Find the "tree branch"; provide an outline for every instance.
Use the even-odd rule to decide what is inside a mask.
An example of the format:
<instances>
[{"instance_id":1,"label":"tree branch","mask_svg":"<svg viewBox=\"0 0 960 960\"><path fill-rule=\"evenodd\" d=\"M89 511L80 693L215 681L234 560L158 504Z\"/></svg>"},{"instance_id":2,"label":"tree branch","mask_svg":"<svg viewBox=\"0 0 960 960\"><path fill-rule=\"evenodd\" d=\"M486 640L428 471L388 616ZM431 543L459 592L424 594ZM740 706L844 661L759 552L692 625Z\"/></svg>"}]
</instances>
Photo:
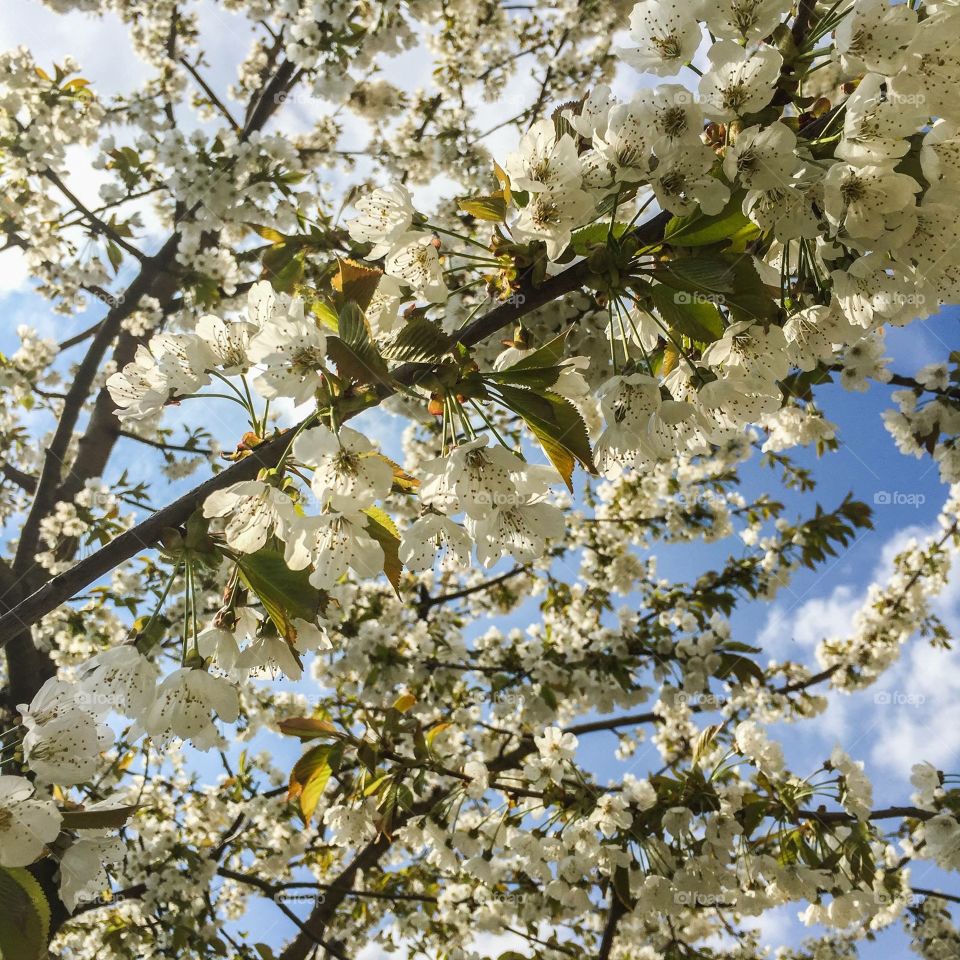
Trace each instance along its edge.
<instances>
[{"instance_id":1,"label":"tree branch","mask_svg":"<svg viewBox=\"0 0 960 960\"><path fill-rule=\"evenodd\" d=\"M126 293L123 300L110 309L100 326L75 374L65 400L62 413L45 456L33 503L24 524L14 562L14 571L21 574L32 565L39 541L40 522L54 505L68 448L76 425L107 350L120 329L122 322L136 309L142 296L150 291L156 278L168 268L174 258L180 236L174 233L157 254L147 259Z\"/></svg>"},{"instance_id":2,"label":"tree branch","mask_svg":"<svg viewBox=\"0 0 960 960\"><path fill-rule=\"evenodd\" d=\"M287 446L286 434L280 434L260 446L248 457L201 484L189 493L158 511L139 524L62 574L52 579L0 617L0 646L7 642L13 631L31 625L75 594L142 550L156 543L163 529L182 525L206 496L233 483L253 478L261 467L275 467ZM587 262L581 261L535 287L528 276L521 281L518 297L500 305L460 330L457 339L466 346L473 346L539 307L581 287L589 276ZM93 376L88 362L95 347L102 347L95 362L97 367L106 347L106 320L79 371L70 392L53 444L54 457L48 456L43 469L52 476L56 451L62 457L79 413L79 406L68 418L65 411L71 407L71 395L79 393L78 384L85 379L88 385ZM433 374L433 367L410 363L397 368L392 377L399 384L413 386ZM662 230L671 215L659 214L636 231L640 241L651 242ZM393 394L395 388L379 384L377 391L380 401ZM51 505L48 495L42 511L36 510L35 525ZM130 296L118 308L129 307L140 295ZM36 550L36 531L29 559ZM122 316L113 318L113 325L118 327ZM41 501L38 489L34 507Z\"/></svg>"}]
</instances>

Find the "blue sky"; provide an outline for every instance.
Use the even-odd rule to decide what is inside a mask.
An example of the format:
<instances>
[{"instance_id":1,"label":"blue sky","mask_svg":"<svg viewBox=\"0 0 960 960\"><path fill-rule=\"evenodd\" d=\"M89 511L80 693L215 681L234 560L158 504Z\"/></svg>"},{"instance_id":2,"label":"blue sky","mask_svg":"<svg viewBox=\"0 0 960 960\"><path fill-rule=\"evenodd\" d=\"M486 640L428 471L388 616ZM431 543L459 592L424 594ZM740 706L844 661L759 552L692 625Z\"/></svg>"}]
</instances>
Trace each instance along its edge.
<instances>
[{"instance_id":1,"label":"blue sky","mask_svg":"<svg viewBox=\"0 0 960 960\"><path fill-rule=\"evenodd\" d=\"M815 500L832 507L849 492L872 505L878 493L911 494L914 504L876 504L873 531L864 532L839 558L814 572L802 571L770 606L754 605L735 615L736 639L762 643L770 655L814 662L813 649L822 636L844 633L869 583L889 569L892 556L908 537L930 532L946 492L931 461L900 456L879 417L889 405L889 389L875 385L863 396L828 386L818 394L825 415L839 425L840 450L820 461L805 451L797 459L812 466L820 486L813 496L779 489L774 474L752 461L743 470L745 496L768 490L787 504L788 516L809 516ZM938 651L914 643L875 688L856 695L833 695L828 712L813 722L775 730L791 767L800 773L815 770L837 742L866 763L878 805L908 800L910 764L926 758L948 770L960 768L960 664L955 653ZM60 18L31 0L5 0L0 15L0 49L26 42L44 65L73 53L83 64L82 72L103 92L120 91L146 72L130 50L123 30L111 16L102 25L79 13ZM0 328L0 352L16 350L16 325L28 322L46 336L61 340L97 319L103 307L96 303L86 314L66 320L32 292L15 250L0 257L0 308L6 321ZM893 370L907 375L960 345L957 333L958 310L950 309L933 319L887 334ZM211 78L221 90L228 84L238 50L230 14L212 14L201 4ZM596 733L584 739L580 754L601 779L620 776L626 767L642 774L660 765L652 747L642 746L626 766L614 760L615 736ZM785 908L763 922L770 945L798 942L806 933L795 920L796 908ZM126 466L135 477L157 480L156 460L143 456L143 447L122 441L111 480ZM232 408L223 403L203 405L204 422L229 448L241 426ZM690 552L681 547L667 547L659 552L659 569L665 577L689 578ZM877 959L902 955L905 940L896 928L875 944L863 944L860 956ZM960 577L954 576L936 608L951 627L960 626ZM78 153L70 182L83 197L94 198L99 176ZM386 413L366 414L362 427L389 446L396 441L396 421ZM960 886L920 863L913 872L916 884L957 892ZM401 65L406 87L428 82L424 59L408 54ZM190 479L156 487L155 500L159 506L192 485ZM276 911L267 906L250 919L262 930L275 921ZM492 145L501 158L516 137L503 130ZM705 561L728 551L728 543L697 553ZM283 920L265 938L277 943L289 930ZM300 753L295 744L273 742L279 755ZM877 691L903 695L890 704L876 703ZM194 408L186 404L172 416L189 418ZM305 125L311 108L298 106ZM50 425L37 417L38 431ZM617 83L623 90L630 82L621 77Z\"/></svg>"}]
</instances>

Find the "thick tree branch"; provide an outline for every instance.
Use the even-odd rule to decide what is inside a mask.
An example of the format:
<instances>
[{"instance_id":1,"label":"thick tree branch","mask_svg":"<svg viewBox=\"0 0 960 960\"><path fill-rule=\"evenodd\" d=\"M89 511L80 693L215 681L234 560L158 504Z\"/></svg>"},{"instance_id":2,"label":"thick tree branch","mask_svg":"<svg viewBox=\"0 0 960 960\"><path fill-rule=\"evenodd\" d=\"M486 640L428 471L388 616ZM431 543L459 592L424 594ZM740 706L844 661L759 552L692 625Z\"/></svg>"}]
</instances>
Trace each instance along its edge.
<instances>
[{"instance_id":1,"label":"thick tree branch","mask_svg":"<svg viewBox=\"0 0 960 960\"><path fill-rule=\"evenodd\" d=\"M208 495L231 484L254 477L260 468L276 466L287 445L286 435L282 434L264 443L249 457L206 481L184 496L158 511L139 524L62 574L52 579L0 617L0 646L7 642L13 632L30 625L140 551L155 544L163 530L183 524ZM541 306L581 287L589 275L586 261L581 261L535 287L527 277L512 302L503 303L463 328L457 338L466 346L473 346ZM398 384L412 386L431 375L433 367L415 364L404 364L394 372L393 378ZM649 243L661 232L670 215L660 214L636 231L640 240ZM65 415L58 426L52 450L65 453L70 434L63 435L62 425L68 422L71 431L80 412L77 408L70 419ZM392 395L394 388L383 385L377 390L380 400ZM81 376L79 370L65 406L69 408ZM90 355L89 351L81 367L89 385L93 375L86 368ZM106 322L90 348L104 343ZM36 525L52 504L50 491L43 512L37 512ZM47 466L54 458L48 456L44 470L53 475L53 468ZM29 559L36 551L36 532ZM123 303L130 304L135 298L130 296ZM41 497L38 489L35 508Z\"/></svg>"},{"instance_id":2,"label":"thick tree branch","mask_svg":"<svg viewBox=\"0 0 960 960\"><path fill-rule=\"evenodd\" d=\"M74 376L66 397L62 413L45 456L33 503L23 526L14 562L14 571L20 575L31 566L38 546L40 522L55 504L65 459L76 425L107 350L119 331L122 323L137 307L142 296L150 291L157 277L171 267L180 237L175 233L155 255L147 259L126 293L123 300L112 307L102 322Z\"/></svg>"}]
</instances>

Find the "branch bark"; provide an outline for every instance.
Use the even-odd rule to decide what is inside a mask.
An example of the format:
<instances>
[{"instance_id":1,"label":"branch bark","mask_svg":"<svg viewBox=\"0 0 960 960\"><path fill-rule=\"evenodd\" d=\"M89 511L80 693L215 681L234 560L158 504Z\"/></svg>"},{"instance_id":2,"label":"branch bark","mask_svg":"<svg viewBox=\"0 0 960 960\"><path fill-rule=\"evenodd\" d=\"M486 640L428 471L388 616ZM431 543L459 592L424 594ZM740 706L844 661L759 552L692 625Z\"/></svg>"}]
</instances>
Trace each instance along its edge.
<instances>
[{"instance_id":1,"label":"branch bark","mask_svg":"<svg viewBox=\"0 0 960 960\"><path fill-rule=\"evenodd\" d=\"M52 579L0 616L0 647L7 643L14 632L31 625L124 561L155 544L163 530L183 524L206 496L233 483L253 478L260 468L276 466L288 443L286 433L272 438L255 450L252 455L209 479L60 575ZM581 261L535 287L529 279L524 279L513 303L503 303L463 328L457 338L466 346L473 346L541 306L581 287L589 276L586 261ZM414 386L434 372L432 367L415 364L404 364L394 372L394 381L407 386ZM638 238L649 243L661 232L670 215L660 214L637 230ZM65 450L70 434L61 437L61 426L69 421L71 430L80 411L75 410L71 419L65 415L58 426L55 450ZM377 390L381 401L395 391L384 385ZM52 504L52 492L46 496L47 510ZM102 328L94 340L99 343L105 334ZM36 535L30 559L36 550ZM40 512L36 519L36 525L44 514ZM38 489L35 508L41 497Z\"/></svg>"}]
</instances>

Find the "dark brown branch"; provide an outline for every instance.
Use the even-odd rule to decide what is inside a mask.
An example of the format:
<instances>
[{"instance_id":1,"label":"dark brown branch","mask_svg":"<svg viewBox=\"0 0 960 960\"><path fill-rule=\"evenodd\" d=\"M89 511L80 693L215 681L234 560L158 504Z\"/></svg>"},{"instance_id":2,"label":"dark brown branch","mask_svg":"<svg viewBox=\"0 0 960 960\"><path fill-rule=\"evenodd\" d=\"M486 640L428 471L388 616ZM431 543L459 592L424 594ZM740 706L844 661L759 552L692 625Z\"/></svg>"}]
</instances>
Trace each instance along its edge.
<instances>
[{"instance_id":1,"label":"dark brown branch","mask_svg":"<svg viewBox=\"0 0 960 960\"><path fill-rule=\"evenodd\" d=\"M142 296L150 290L156 278L167 270L174 258L180 235L174 234L155 255L147 260L125 294L123 301L116 304L103 320L75 374L65 400L63 410L45 457L33 503L24 524L14 563L14 571L21 574L31 566L38 546L40 521L46 516L56 501L66 455L76 425L107 350L119 331L122 323L137 307Z\"/></svg>"},{"instance_id":2,"label":"dark brown branch","mask_svg":"<svg viewBox=\"0 0 960 960\"><path fill-rule=\"evenodd\" d=\"M99 320L83 331L59 343L57 349L61 352L71 348L83 342L96 334L103 321Z\"/></svg>"},{"instance_id":3,"label":"dark brown branch","mask_svg":"<svg viewBox=\"0 0 960 960\"><path fill-rule=\"evenodd\" d=\"M186 57L180 57L179 61L188 71L206 95L210 102L218 109L221 114L235 130L240 130L240 125L233 117L229 110L212 89L200 73L197 67L189 62Z\"/></svg>"},{"instance_id":4,"label":"dark brown branch","mask_svg":"<svg viewBox=\"0 0 960 960\"><path fill-rule=\"evenodd\" d=\"M431 609L436 606L461 599L492 588L530 570L530 564L523 564L491 580L486 580L472 586L453 592L432 597L426 596L417 605L418 614L421 619L425 618Z\"/></svg>"},{"instance_id":5,"label":"dark brown branch","mask_svg":"<svg viewBox=\"0 0 960 960\"><path fill-rule=\"evenodd\" d=\"M936 816L936 812L909 806L900 806L879 809L868 813L866 820L871 821L889 819L908 819L929 820ZM807 810L798 810L792 820L813 820L825 825L853 823L857 822L857 817L845 811L828 811L819 809L815 811Z\"/></svg>"},{"instance_id":6,"label":"dark brown branch","mask_svg":"<svg viewBox=\"0 0 960 960\"><path fill-rule=\"evenodd\" d=\"M911 892L917 895L940 899L955 903L960 903L960 896L924 888L911 887Z\"/></svg>"},{"instance_id":7,"label":"dark brown branch","mask_svg":"<svg viewBox=\"0 0 960 960\"><path fill-rule=\"evenodd\" d=\"M216 475L173 503L163 508L98 551L85 558L66 572L52 579L0 617L0 646L7 642L13 631L30 625L140 551L155 544L163 529L182 525L206 496L233 483L253 478L261 467L275 467L287 445L286 435L279 435L259 447L253 455ZM519 295L496 307L461 330L457 338L466 346L473 346L537 308L581 287L589 276L587 264L583 261L550 278L536 288L527 277L520 283ZM395 371L393 379L400 384L412 386L431 375L432 367L406 363ZM78 415L78 408L71 417L62 417L55 439L59 441L55 449L62 458ZM636 231L641 241L649 242L658 235L669 218L669 214L660 214ZM88 385L93 375L87 368L89 352L70 391L75 394L83 373ZM102 344L105 350L107 321L91 346ZM382 384L378 389L379 398L384 399L395 391ZM118 310L135 303L139 296L128 296ZM54 474L53 458L49 456L44 469ZM37 516L36 525L51 505L50 501ZM37 550L34 536L30 559ZM61 436L64 423L70 428ZM72 406L69 396L65 408ZM117 327L121 318L114 318Z\"/></svg>"},{"instance_id":8,"label":"dark brown branch","mask_svg":"<svg viewBox=\"0 0 960 960\"><path fill-rule=\"evenodd\" d=\"M88 223L91 229L105 236L113 243L144 263L150 258L118 234L115 229L82 203L63 182L59 176L50 168L46 168L42 175L56 186Z\"/></svg>"},{"instance_id":9,"label":"dark brown branch","mask_svg":"<svg viewBox=\"0 0 960 960\"><path fill-rule=\"evenodd\" d=\"M28 493L32 493L36 490L37 480L33 475L21 470L8 462L3 462L0 466L0 470L4 477Z\"/></svg>"},{"instance_id":10,"label":"dark brown branch","mask_svg":"<svg viewBox=\"0 0 960 960\"><path fill-rule=\"evenodd\" d=\"M181 444L173 444L140 436L132 432L121 429L117 431L119 437L137 442L165 452L180 452L209 457L215 452L208 448L202 448L192 447Z\"/></svg>"},{"instance_id":11,"label":"dark brown branch","mask_svg":"<svg viewBox=\"0 0 960 960\"><path fill-rule=\"evenodd\" d=\"M615 890L611 889L610 893L611 901L607 921L604 928L598 954L598 960L609 960L620 920L626 914L627 909L621 901Z\"/></svg>"}]
</instances>

